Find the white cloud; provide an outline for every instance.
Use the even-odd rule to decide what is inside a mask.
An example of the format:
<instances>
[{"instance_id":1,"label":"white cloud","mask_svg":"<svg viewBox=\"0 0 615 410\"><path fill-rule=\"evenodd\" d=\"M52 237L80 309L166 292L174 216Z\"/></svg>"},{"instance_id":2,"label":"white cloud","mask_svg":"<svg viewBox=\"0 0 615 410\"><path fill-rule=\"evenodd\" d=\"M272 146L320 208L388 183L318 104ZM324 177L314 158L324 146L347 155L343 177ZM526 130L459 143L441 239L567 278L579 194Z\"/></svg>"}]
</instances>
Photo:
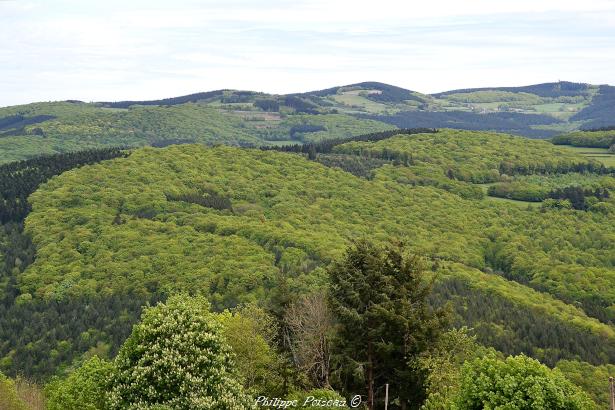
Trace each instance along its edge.
<instances>
[{"instance_id":1,"label":"white cloud","mask_svg":"<svg viewBox=\"0 0 615 410\"><path fill-rule=\"evenodd\" d=\"M374 1L358 0L298 0L156 1L150 0L91 2L64 0L52 2L18 0L0 2L0 105L55 99L105 100L155 98L218 88L237 88L276 92L293 92L367 80L383 81L424 92L433 92L451 88L497 85L515 85L562 79L598 83L615 83L612 68L615 62L615 1L521 0L510 2L487 0Z\"/></svg>"}]
</instances>

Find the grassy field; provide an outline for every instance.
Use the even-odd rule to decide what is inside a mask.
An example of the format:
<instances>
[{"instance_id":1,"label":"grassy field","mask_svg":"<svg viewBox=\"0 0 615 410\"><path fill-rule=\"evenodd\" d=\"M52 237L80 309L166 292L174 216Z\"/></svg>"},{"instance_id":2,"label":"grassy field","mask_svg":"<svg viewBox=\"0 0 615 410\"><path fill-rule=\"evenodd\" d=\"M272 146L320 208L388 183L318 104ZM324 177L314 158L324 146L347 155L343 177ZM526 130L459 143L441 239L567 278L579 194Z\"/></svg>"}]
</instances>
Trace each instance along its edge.
<instances>
[{"instance_id":1,"label":"grassy field","mask_svg":"<svg viewBox=\"0 0 615 410\"><path fill-rule=\"evenodd\" d=\"M596 154L601 154L599 155L607 154L608 156L608 149L604 148L582 147L578 147L567 145L561 145L567 149L574 151L583 155Z\"/></svg>"},{"instance_id":2,"label":"grassy field","mask_svg":"<svg viewBox=\"0 0 615 410\"><path fill-rule=\"evenodd\" d=\"M585 155L589 158L591 158L597 160L601 162L606 166L611 167L615 167L615 154L606 154L602 155Z\"/></svg>"},{"instance_id":3,"label":"grassy field","mask_svg":"<svg viewBox=\"0 0 615 410\"><path fill-rule=\"evenodd\" d=\"M594 159L601 162L606 166L611 167L615 167L615 154L609 153L609 150L605 148L579 147L576 147L567 145L561 145L565 148L575 152L579 153L588 158Z\"/></svg>"},{"instance_id":4,"label":"grassy field","mask_svg":"<svg viewBox=\"0 0 615 410\"><path fill-rule=\"evenodd\" d=\"M277 146L293 145L298 144L302 144L302 142L301 141L293 140L265 140L264 142L266 145Z\"/></svg>"},{"instance_id":5,"label":"grassy field","mask_svg":"<svg viewBox=\"0 0 615 410\"><path fill-rule=\"evenodd\" d=\"M506 198L502 198L489 196L485 196L485 200L492 201L498 203L504 203L518 207L523 208L527 208L528 206L533 208L538 207L540 207L541 203L542 202L534 202L515 200Z\"/></svg>"},{"instance_id":6,"label":"grassy field","mask_svg":"<svg viewBox=\"0 0 615 410\"><path fill-rule=\"evenodd\" d=\"M345 92L343 94L339 94L331 97L334 101L350 107L359 107L362 109L371 113L382 113L392 108L384 104L378 103L368 99L361 95L359 93L365 90L355 90L351 91Z\"/></svg>"},{"instance_id":7,"label":"grassy field","mask_svg":"<svg viewBox=\"0 0 615 410\"><path fill-rule=\"evenodd\" d=\"M495 183L491 183L475 184L482 188L485 193L485 200L488 201L510 205L521 208L527 208L528 206L533 207L538 207L542 204L539 202L534 202L515 200L506 198L494 197L487 195L488 190L490 186L498 184L494 182Z\"/></svg>"}]
</instances>

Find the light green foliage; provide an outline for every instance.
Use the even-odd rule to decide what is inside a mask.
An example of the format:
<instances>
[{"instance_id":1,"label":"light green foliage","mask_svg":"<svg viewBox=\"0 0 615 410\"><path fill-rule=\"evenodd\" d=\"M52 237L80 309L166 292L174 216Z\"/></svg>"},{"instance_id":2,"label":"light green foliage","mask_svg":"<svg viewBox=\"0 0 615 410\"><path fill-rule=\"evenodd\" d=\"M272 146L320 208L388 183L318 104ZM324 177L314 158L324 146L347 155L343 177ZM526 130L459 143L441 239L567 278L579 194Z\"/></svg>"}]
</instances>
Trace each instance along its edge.
<instances>
[{"instance_id":1,"label":"light green foliage","mask_svg":"<svg viewBox=\"0 0 615 410\"><path fill-rule=\"evenodd\" d=\"M399 136L373 143L369 142L351 142L335 147L335 152L370 156L395 155L409 154L415 162L435 165L442 169L442 174L451 176L459 180L477 183L493 182L499 180L502 173L531 173L533 169L537 171L544 170L554 172L559 169L570 168L580 164L586 164L590 161L563 148L554 146L545 141L531 140L507 135L484 132L443 130L434 134L417 134L409 136Z\"/></svg>"},{"instance_id":2,"label":"light green foliage","mask_svg":"<svg viewBox=\"0 0 615 410\"><path fill-rule=\"evenodd\" d=\"M1 373L0 374L0 410L28 410L26 403L21 400L18 395L14 381L8 378Z\"/></svg>"},{"instance_id":3,"label":"light green foliage","mask_svg":"<svg viewBox=\"0 0 615 410\"><path fill-rule=\"evenodd\" d=\"M315 389L305 392L301 391L292 393L286 400L289 401L296 401L297 405L293 408L316 408L324 410L340 410L349 408L348 401L335 391L326 389Z\"/></svg>"},{"instance_id":4,"label":"light green foliage","mask_svg":"<svg viewBox=\"0 0 615 410\"><path fill-rule=\"evenodd\" d=\"M476 359L463 365L460 391L453 407L461 410L482 409L506 409L531 410L536 409L587 410L596 409L595 405L587 395L569 381L558 371L551 370L537 361L525 356L507 357L504 361L494 358L488 358Z\"/></svg>"},{"instance_id":5,"label":"light green foliage","mask_svg":"<svg viewBox=\"0 0 615 410\"><path fill-rule=\"evenodd\" d=\"M236 381L232 354L222 335L221 325L209 311L209 305L204 298L189 298L181 296L173 296L166 302L144 310L141 322L134 327L132 333L122 347L114 362L115 368L112 378L112 385L109 396L110 409L134 409L167 408L191 410L208 409L243 410L251 407L251 399L244 394L240 384Z\"/></svg>"},{"instance_id":6,"label":"light green foliage","mask_svg":"<svg viewBox=\"0 0 615 410\"><path fill-rule=\"evenodd\" d=\"M603 187L611 190L615 190L615 178L607 175L599 175L588 173L567 173L563 174L547 175L536 175L518 176L514 177L514 181L535 185L542 187L549 190L571 186L581 186L585 188L592 188Z\"/></svg>"},{"instance_id":7,"label":"light green foliage","mask_svg":"<svg viewBox=\"0 0 615 410\"><path fill-rule=\"evenodd\" d=\"M559 210L533 211L486 201L466 200L436 187L399 184L387 176L370 181L288 154L218 147L211 149L188 145L159 150L148 148L134 152L132 156L68 172L52 180L30 197L34 208L26 223L37 249L37 259L18 280L23 293L51 299L75 295L108 294L130 289L147 294L153 289L201 291L209 293L215 307L230 307L238 303L266 299L281 270L286 274L291 290L305 291L326 281L321 266L341 255L347 240L363 236L382 242L392 237L407 239L409 250L442 260L441 267L450 266L450 274L463 277L480 288L482 282L495 284L500 294L562 320L607 335L615 335L612 327L591 320L574 304L567 305L500 278L490 272L501 273L569 301L602 301L592 315L615 303L615 276L612 244L615 240L615 225L602 213ZM233 210L218 210L187 202L167 200L167 195L205 188L216 190L230 198ZM544 162L553 147L545 143L533 142L526 157ZM500 144L496 151L506 152L526 139L497 136ZM484 156L471 144L482 145L484 139L470 137L465 144L480 158L467 161L480 164ZM403 137L394 137L392 144L402 144Z\"/></svg>"},{"instance_id":8,"label":"light green foliage","mask_svg":"<svg viewBox=\"0 0 615 410\"><path fill-rule=\"evenodd\" d=\"M549 198L544 200L541 206L542 209L552 209L556 210L561 209L569 210L572 209L572 205L570 201L566 199L562 200Z\"/></svg>"},{"instance_id":9,"label":"light green foliage","mask_svg":"<svg viewBox=\"0 0 615 410\"><path fill-rule=\"evenodd\" d=\"M113 371L113 364L95 356L85 362L68 376L64 379L56 378L46 385L45 389L48 410L100 410L106 408L106 393L109 386L111 375Z\"/></svg>"},{"instance_id":10,"label":"light green foliage","mask_svg":"<svg viewBox=\"0 0 615 410\"><path fill-rule=\"evenodd\" d=\"M261 309L254 305L246 305L232 311L226 311L216 316L223 326L222 333L235 355L235 366L239 377L245 389L253 396L264 395L270 397L279 396L283 382L278 371L281 359L277 354L274 347L275 339L277 335L277 325L274 319Z\"/></svg>"},{"instance_id":11,"label":"light green foliage","mask_svg":"<svg viewBox=\"0 0 615 410\"><path fill-rule=\"evenodd\" d=\"M461 368L466 361L486 356L495 357L496 351L484 348L476 342L476 337L470 335L467 328L449 330L441 336L431 350L420 357L414 364L417 368L424 370L427 374L425 385L426 385L427 398L421 409L426 410L442 410L450 408L459 390L461 381Z\"/></svg>"},{"instance_id":12,"label":"light green foliage","mask_svg":"<svg viewBox=\"0 0 615 410\"><path fill-rule=\"evenodd\" d=\"M610 406L609 397L609 377L615 377L615 365L611 364L610 365L594 366L588 363L568 360L563 360L557 363L557 369L561 371L570 381L584 389L590 396L600 409L606 409Z\"/></svg>"}]
</instances>

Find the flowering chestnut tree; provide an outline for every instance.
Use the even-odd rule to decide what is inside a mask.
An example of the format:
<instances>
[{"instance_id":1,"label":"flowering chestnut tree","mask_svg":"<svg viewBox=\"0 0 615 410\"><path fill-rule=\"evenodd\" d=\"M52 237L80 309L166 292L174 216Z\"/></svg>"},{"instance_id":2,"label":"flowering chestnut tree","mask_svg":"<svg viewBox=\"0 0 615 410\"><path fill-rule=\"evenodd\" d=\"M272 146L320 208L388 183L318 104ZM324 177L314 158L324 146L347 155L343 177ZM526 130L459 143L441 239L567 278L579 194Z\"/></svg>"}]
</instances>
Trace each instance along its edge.
<instances>
[{"instance_id":1,"label":"flowering chestnut tree","mask_svg":"<svg viewBox=\"0 0 615 410\"><path fill-rule=\"evenodd\" d=\"M235 376L231 351L221 335L221 326L209 310L209 304L203 297L192 298L181 296L173 296L166 302L144 310L141 322L134 326L132 333L121 348L115 361L115 367L109 399L111 409L192 409L241 410L251 408L253 403L243 390Z\"/></svg>"}]
</instances>

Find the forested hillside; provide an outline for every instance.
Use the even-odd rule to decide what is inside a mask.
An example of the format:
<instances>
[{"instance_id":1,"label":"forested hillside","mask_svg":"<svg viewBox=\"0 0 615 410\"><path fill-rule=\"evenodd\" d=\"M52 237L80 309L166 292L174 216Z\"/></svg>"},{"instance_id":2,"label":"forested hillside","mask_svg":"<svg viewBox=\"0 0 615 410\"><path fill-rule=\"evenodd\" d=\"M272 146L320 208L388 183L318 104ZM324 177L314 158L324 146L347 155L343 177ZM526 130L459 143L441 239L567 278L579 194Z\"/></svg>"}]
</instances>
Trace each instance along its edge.
<instances>
[{"instance_id":1,"label":"forested hillside","mask_svg":"<svg viewBox=\"0 0 615 410\"><path fill-rule=\"evenodd\" d=\"M0 163L30 158L45 154L61 153L92 148L119 146L131 147L148 145L159 146L184 143L223 144L238 146L251 146L277 143L281 141L299 142L303 140L344 137L395 128L381 122L360 119L346 115L333 113L318 115L309 115L293 109L293 115L265 112L248 103L247 109L240 104L228 104L220 105L219 101L207 103L191 103L164 105L135 105L128 108L114 108L99 104L89 104L78 102L40 103L0 109ZM11 121L15 117L28 119L17 122Z\"/></svg>"},{"instance_id":2,"label":"forested hillside","mask_svg":"<svg viewBox=\"0 0 615 410\"><path fill-rule=\"evenodd\" d=\"M142 305L166 299L168 295L183 291L205 294L216 311L250 301L273 310L280 309L281 289L295 296L325 289L329 281L325 268L342 256L345 248L354 239L367 238L381 244L403 240L409 251L423 256L437 280L430 302L435 307L451 303L452 327L472 326L479 342L506 354L526 353L553 367L560 362L574 381L595 395L599 385L579 382L578 372L595 372L615 362L615 225L614 170L595 160L550 143L493 133L462 131L408 130L403 136L378 133L345 143L341 140L324 148L312 145L305 154L232 147L192 145L138 149L129 156L70 170L44 183L29 199L33 207L26 220L27 248L36 250L27 269L6 270L0 318L0 370L11 375L23 373L43 380L85 355L114 356L137 319ZM542 204L490 197L491 184L538 184L560 192L560 197L541 197ZM585 207L575 207L577 198L569 186L581 188Z\"/></svg>"},{"instance_id":3,"label":"forested hillside","mask_svg":"<svg viewBox=\"0 0 615 410\"><path fill-rule=\"evenodd\" d=\"M457 90L429 95L378 82L365 82L298 94L281 95L235 90L219 90L149 101L85 102L80 101L44 102L0 108L0 163L31 158L42 155L113 146L164 146L172 144L197 143L208 145L224 144L234 146L275 146L341 138L398 128L448 128L497 131L536 138L549 138L566 132L592 128L613 126L613 87L564 82L539 84L533 86Z\"/></svg>"}]
</instances>

